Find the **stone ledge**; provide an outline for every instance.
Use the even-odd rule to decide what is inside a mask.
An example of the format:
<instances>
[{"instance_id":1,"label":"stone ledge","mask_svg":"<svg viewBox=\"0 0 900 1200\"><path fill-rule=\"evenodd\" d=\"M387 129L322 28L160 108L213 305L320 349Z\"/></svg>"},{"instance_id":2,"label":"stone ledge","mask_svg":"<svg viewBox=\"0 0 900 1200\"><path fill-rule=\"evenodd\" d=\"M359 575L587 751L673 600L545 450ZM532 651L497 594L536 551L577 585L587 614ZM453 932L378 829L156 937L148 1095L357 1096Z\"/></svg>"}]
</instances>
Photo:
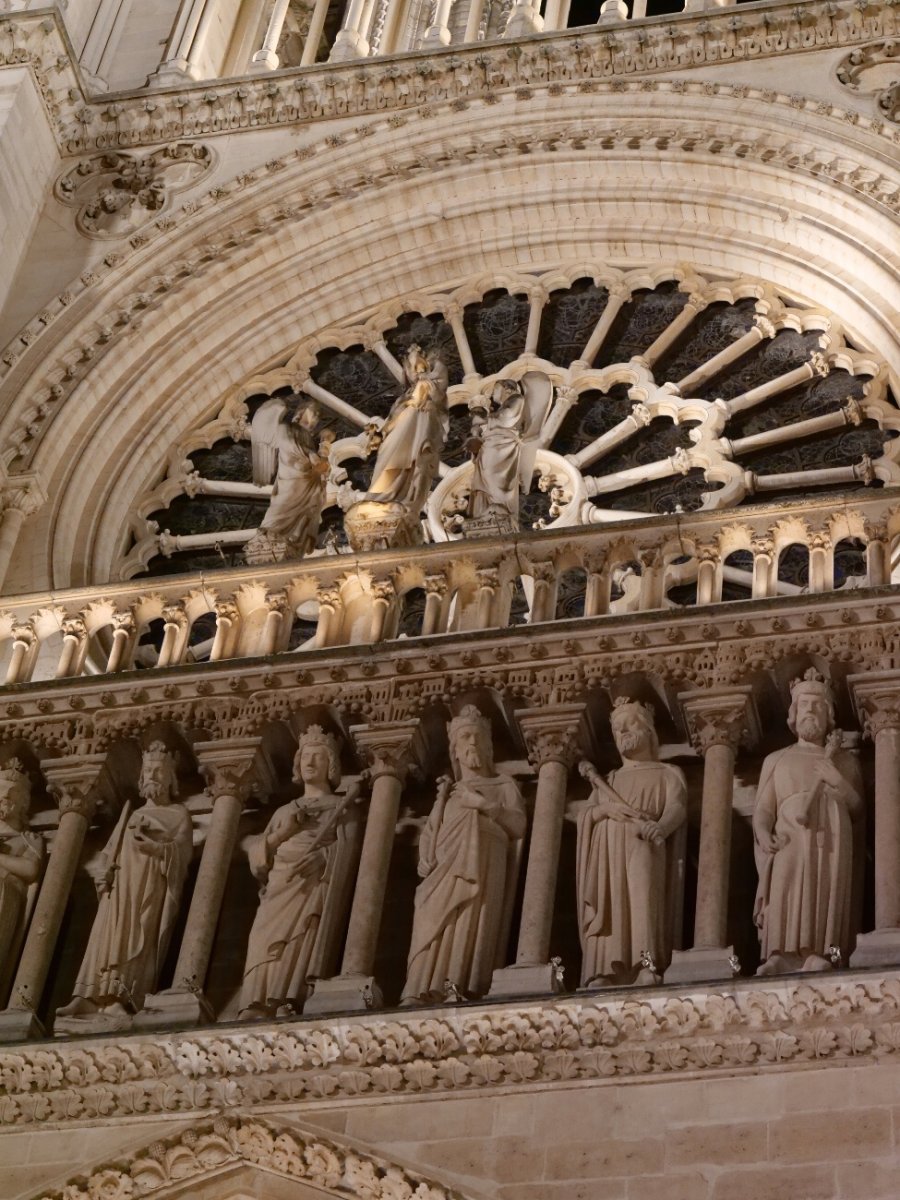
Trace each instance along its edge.
<instances>
[{"instance_id":1,"label":"stone ledge","mask_svg":"<svg viewBox=\"0 0 900 1200\"><path fill-rule=\"evenodd\" d=\"M740 980L708 990L626 989L595 996L368 1014L357 1017L219 1027L182 1035L74 1040L64 1044L36 1043L0 1053L0 1124L9 1127L63 1125L102 1118L208 1113L261 1103L273 1108L377 1096L414 1097L591 1083L760 1071L805 1063L820 1065L900 1055L900 973L847 972L838 976L783 979L761 988L757 980Z\"/></svg>"}]
</instances>

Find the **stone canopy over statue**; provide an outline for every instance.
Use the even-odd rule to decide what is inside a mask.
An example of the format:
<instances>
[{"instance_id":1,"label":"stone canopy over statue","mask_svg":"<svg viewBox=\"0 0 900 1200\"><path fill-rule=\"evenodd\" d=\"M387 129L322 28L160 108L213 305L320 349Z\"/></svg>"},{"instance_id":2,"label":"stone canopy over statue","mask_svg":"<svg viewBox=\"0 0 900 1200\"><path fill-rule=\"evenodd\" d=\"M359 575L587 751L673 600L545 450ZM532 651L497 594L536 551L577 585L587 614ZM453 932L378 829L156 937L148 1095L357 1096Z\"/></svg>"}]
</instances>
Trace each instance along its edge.
<instances>
[{"instance_id":1,"label":"stone canopy over statue","mask_svg":"<svg viewBox=\"0 0 900 1200\"><path fill-rule=\"evenodd\" d=\"M377 451L368 492L363 500L349 508L345 515L345 527L352 547L361 550L418 544L422 539L420 520L432 483L438 473L441 455L449 428L447 401L448 375L446 364L437 352L426 353L416 344L407 351L403 366L405 388L394 404L381 428L369 427L370 450Z\"/></svg>"},{"instance_id":2,"label":"stone canopy over statue","mask_svg":"<svg viewBox=\"0 0 900 1200\"><path fill-rule=\"evenodd\" d=\"M858 848L858 825L864 806L860 768L854 755L842 747L842 735L835 727L833 694L827 682L813 669L792 684L788 725L798 742L767 756L761 770L753 823L759 883L754 913L760 936L762 962L757 974L777 974L796 970L817 971L847 960L856 931L854 927L855 894L854 861Z\"/></svg>"},{"instance_id":3,"label":"stone canopy over statue","mask_svg":"<svg viewBox=\"0 0 900 1200\"><path fill-rule=\"evenodd\" d=\"M659 761L659 748L651 708L619 697L613 709L610 727L623 764L605 781L590 762L581 762L580 771L593 787L589 800L572 806L577 811L577 901L582 952L582 987L659 983L671 957L682 897L686 790L685 776L677 766Z\"/></svg>"},{"instance_id":4,"label":"stone canopy over statue","mask_svg":"<svg viewBox=\"0 0 900 1200\"><path fill-rule=\"evenodd\" d=\"M70 1003L57 1011L55 1030L59 1032L124 1027L142 1006L146 995L155 991L170 942L193 849L192 824L186 807L176 800L177 780L173 757L162 742L155 741L144 751L139 784L143 805L135 808L127 802L93 874L100 902Z\"/></svg>"},{"instance_id":5,"label":"stone canopy over statue","mask_svg":"<svg viewBox=\"0 0 900 1200\"><path fill-rule=\"evenodd\" d=\"M512 778L495 770L490 720L470 704L449 722L450 755L456 781L444 776L438 783L437 798L425 825L419 847L419 875L423 878L416 892L413 928L402 1002L408 1004L454 996L479 997L489 990L493 971L503 963L510 927L526 816L522 794Z\"/></svg>"}]
</instances>

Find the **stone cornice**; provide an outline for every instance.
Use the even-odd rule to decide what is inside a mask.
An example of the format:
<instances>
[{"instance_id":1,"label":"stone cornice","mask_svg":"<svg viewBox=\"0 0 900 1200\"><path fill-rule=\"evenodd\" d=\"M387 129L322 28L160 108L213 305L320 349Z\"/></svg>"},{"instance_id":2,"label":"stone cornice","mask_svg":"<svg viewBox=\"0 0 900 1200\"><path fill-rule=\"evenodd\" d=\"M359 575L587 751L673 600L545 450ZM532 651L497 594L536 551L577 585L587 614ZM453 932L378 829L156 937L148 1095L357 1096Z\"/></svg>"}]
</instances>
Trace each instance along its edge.
<instances>
[{"instance_id":1,"label":"stone cornice","mask_svg":"<svg viewBox=\"0 0 900 1200\"><path fill-rule=\"evenodd\" d=\"M0 1052L0 1124L5 1126L68 1125L99 1118L198 1115L262 1105L275 1112L282 1104L302 1113L303 1103L320 1104L323 1099L391 1098L613 1081L619 1084L651 1077L760 1071L792 1064L875 1060L900 1053L900 976L859 972L810 981L783 980L762 987L757 980L739 981L688 997L666 989L626 990L601 996L517 1004L481 1005L304 1022L228 1027L149 1039L137 1037L32 1045Z\"/></svg>"},{"instance_id":2,"label":"stone cornice","mask_svg":"<svg viewBox=\"0 0 900 1200\"><path fill-rule=\"evenodd\" d=\"M28 64L34 72L61 145L69 154L113 146L123 148L168 140L409 108L443 98L469 99L474 95L526 89L536 84L607 80L859 45L896 36L898 23L889 0L861 5L850 0L826 5L792 0L668 15L605 27L587 27L517 40L454 47L441 54L421 52L224 80L208 80L169 90L140 89L88 98L56 9L9 13L0 17L0 66Z\"/></svg>"},{"instance_id":3,"label":"stone cornice","mask_svg":"<svg viewBox=\"0 0 900 1200\"><path fill-rule=\"evenodd\" d=\"M592 691L609 688L619 677L639 671L677 690L733 688L750 682L788 658L806 657L831 668L838 683L845 673L900 669L900 608L894 588L773 599L550 622L529 627L526 639L520 627L426 637L372 646L344 647L262 659L235 660L109 676L68 679L8 687L0 696L0 741L25 740L51 756L101 753L120 740L133 738L162 720L224 739L254 736L269 722L284 720L306 707L330 706L341 719L371 723L408 721L455 696L486 688L531 707L577 703Z\"/></svg>"}]
</instances>

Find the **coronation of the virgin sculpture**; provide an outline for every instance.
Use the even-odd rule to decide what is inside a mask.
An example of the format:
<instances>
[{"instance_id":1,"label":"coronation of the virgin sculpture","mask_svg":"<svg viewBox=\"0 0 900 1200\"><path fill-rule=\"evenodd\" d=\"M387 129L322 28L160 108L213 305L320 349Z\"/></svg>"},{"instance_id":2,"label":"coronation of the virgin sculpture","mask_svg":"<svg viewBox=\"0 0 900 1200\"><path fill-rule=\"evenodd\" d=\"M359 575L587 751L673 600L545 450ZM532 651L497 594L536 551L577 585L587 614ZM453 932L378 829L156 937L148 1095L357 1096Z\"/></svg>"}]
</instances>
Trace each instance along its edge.
<instances>
[{"instance_id":1,"label":"coronation of the virgin sculpture","mask_svg":"<svg viewBox=\"0 0 900 1200\"><path fill-rule=\"evenodd\" d=\"M897 1195L900 1028L900 337L898 19L888 0L719 3L626 0L182 0L178 3L0 3L0 1200L313 1200L870 1200Z\"/></svg>"}]
</instances>

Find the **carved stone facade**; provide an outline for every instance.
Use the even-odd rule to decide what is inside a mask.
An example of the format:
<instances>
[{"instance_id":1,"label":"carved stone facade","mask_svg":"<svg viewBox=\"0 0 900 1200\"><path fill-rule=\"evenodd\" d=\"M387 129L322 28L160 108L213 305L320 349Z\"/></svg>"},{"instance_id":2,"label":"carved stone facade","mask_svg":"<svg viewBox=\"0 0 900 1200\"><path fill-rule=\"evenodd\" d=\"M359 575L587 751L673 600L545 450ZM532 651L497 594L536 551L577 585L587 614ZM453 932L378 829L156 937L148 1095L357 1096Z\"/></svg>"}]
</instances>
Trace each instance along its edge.
<instances>
[{"instance_id":1,"label":"carved stone facade","mask_svg":"<svg viewBox=\"0 0 900 1200\"><path fill-rule=\"evenodd\" d=\"M457 0L142 4L81 0L42 9L13 0L0 11L0 912L0 1157L8 1200L358 1196L379 1200L857 1200L896 1195L900 1161L900 405L897 16L891 3L804 0L659 13L649 4Z\"/></svg>"}]
</instances>

